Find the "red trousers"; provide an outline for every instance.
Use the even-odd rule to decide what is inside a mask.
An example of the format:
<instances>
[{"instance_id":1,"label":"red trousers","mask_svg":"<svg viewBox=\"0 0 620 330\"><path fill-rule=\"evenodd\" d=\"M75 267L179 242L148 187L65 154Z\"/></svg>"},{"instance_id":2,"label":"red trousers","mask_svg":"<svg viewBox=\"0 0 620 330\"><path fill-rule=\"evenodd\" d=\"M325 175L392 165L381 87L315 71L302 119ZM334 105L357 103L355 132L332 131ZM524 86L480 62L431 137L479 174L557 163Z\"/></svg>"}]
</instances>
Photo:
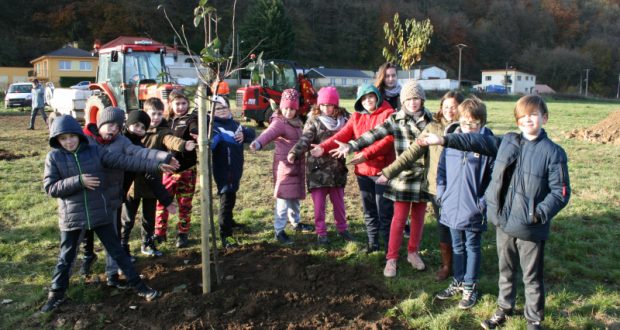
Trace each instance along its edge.
<instances>
[{"instance_id":1,"label":"red trousers","mask_svg":"<svg viewBox=\"0 0 620 330\"><path fill-rule=\"evenodd\" d=\"M179 173L164 173L163 178L163 184L174 199L176 198L178 205L178 212L179 220L177 225L178 233L185 234L189 233L192 207L192 202L196 184L196 168L194 167ZM158 202L157 209L155 227L155 235L162 236L166 236L168 224L169 214L166 208Z\"/></svg>"},{"instance_id":2,"label":"red trousers","mask_svg":"<svg viewBox=\"0 0 620 330\"><path fill-rule=\"evenodd\" d=\"M410 235L407 249L409 253L418 251L419 245L422 238L424 219L427 203L425 202L408 202L394 201L394 211L390 229L390 235L389 237L388 252L385 259L398 259L399 251L402 242L404 231L404 229L409 212L411 221L410 226Z\"/></svg>"}]
</instances>

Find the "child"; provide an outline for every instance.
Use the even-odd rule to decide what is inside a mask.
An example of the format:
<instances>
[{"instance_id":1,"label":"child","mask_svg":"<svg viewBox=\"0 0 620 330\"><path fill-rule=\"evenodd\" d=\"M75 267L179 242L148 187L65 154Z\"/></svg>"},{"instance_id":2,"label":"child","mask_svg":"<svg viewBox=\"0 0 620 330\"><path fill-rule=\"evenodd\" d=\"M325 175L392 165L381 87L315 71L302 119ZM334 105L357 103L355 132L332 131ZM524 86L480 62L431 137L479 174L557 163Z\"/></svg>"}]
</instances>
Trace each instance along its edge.
<instances>
[{"instance_id":1,"label":"child","mask_svg":"<svg viewBox=\"0 0 620 330\"><path fill-rule=\"evenodd\" d=\"M324 245L329 243L325 221L326 198L329 194L332 203L336 228L340 237L347 241L352 241L354 237L349 233L346 217L344 201L344 188L346 184L348 170L347 170L344 158L336 159L328 156L314 157L310 154L306 160L306 168L307 188L311 195L314 205L315 225L319 244ZM311 144L320 143L338 132L347 122L349 115L344 108L339 107L339 94L335 87L330 86L319 89L317 103L313 108L306 124L301 138L288 154L288 160L292 165L309 150Z\"/></svg>"},{"instance_id":2,"label":"child","mask_svg":"<svg viewBox=\"0 0 620 330\"><path fill-rule=\"evenodd\" d=\"M400 154L396 160L389 166L382 170L382 176L376 181L385 182L394 178L404 170L409 169L419 158L423 156L427 157L426 178L421 189L429 193L435 216L438 222L438 227L442 265L436 275L437 280L444 280L451 274L452 258L452 243L450 229L439 221L440 217L439 205L436 200L436 186L437 170L439 159L443 149L442 146L421 147L416 143L412 143L406 151ZM440 102L440 108L434 117L432 122L426 126L422 134L431 133L443 135L447 125L459 119L457 108L464 98L459 92L449 91L442 98Z\"/></svg>"},{"instance_id":3,"label":"child","mask_svg":"<svg viewBox=\"0 0 620 330\"><path fill-rule=\"evenodd\" d=\"M253 129L247 128L240 125L240 123L234 120L230 109L228 100L221 96L216 96L213 98L214 114L214 118L211 143L213 167L213 176L216 183L220 202L219 214L218 217L220 229L220 236L223 248L229 248L234 247L236 243L232 236L232 228L241 225L236 223L233 218L233 211L236 201L236 193L239 188L240 182L243 172L244 157L243 150L243 143L251 141L255 138L255 133Z\"/></svg>"},{"instance_id":4,"label":"child","mask_svg":"<svg viewBox=\"0 0 620 330\"><path fill-rule=\"evenodd\" d=\"M484 192L488 186L494 158L476 153L447 148L442 153L439 162L437 178L437 200L441 206L441 213L440 222L444 225L449 227L452 240L454 278L450 286L435 296L442 301L462 292L462 299L457 306L462 309L468 309L474 306L477 300L476 284L479 278L481 259L481 244L482 234L486 229L486 208L484 200ZM487 115L484 103L474 96L459 105L459 123L454 123L447 127L447 132L478 134L486 136L492 136L491 130L485 127Z\"/></svg>"},{"instance_id":5,"label":"child","mask_svg":"<svg viewBox=\"0 0 620 330\"><path fill-rule=\"evenodd\" d=\"M45 163L44 188L47 194L58 199L59 226L61 233L60 252L53 276L47 302L42 308L40 312L48 312L59 306L65 299L65 293L68 287L72 264L75 258L81 236L84 229L89 229L95 232L111 256L118 264L127 278L129 285L148 301L155 299L160 293L146 285L140 278L120 244L110 215L109 198L105 191L105 173L104 166L135 171L145 171L156 172L162 163L156 160L142 161L134 157L128 157L122 154L109 152L95 144L89 144L78 122L72 116L61 116L54 119L50 132L49 144L54 149L48 153Z\"/></svg>"},{"instance_id":6,"label":"child","mask_svg":"<svg viewBox=\"0 0 620 330\"><path fill-rule=\"evenodd\" d=\"M136 161L145 160L171 161L172 165L162 164L166 170L172 170L178 168L176 160L168 153L144 148L135 145L127 138L120 133L125 121L125 112L119 108L113 107L107 107L98 113L96 124L91 123L84 128L84 132L91 144L97 145L110 152L115 152L134 157ZM109 199L110 214L114 227L117 232L117 240L120 235L119 231L120 227L121 206L123 199L123 187L124 171L119 169L106 169L106 195ZM90 267L95 259L93 244L94 239L92 230L85 233L85 252L82 270L85 275L90 273ZM108 255L106 262L107 285L120 288L125 286L118 278L118 268L114 260Z\"/></svg>"},{"instance_id":7,"label":"child","mask_svg":"<svg viewBox=\"0 0 620 330\"><path fill-rule=\"evenodd\" d=\"M284 230L288 220L297 231L309 231L313 230L312 226L301 224L299 215L300 201L306 197L304 186L304 158L298 160L291 164L287 160L287 156L292 147L298 142L302 134L302 122L298 115L299 105L299 93L293 89L285 89L282 94L280 105L275 114L271 118L269 127L255 140L250 145L250 150L255 151L260 150L270 142L275 141L275 150L272 169L274 180L274 195L276 199L274 228L276 238L281 244L290 245L292 241Z\"/></svg>"},{"instance_id":8,"label":"child","mask_svg":"<svg viewBox=\"0 0 620 330\"><path fill-rule=\"evenodd\" d=\"M469 150L496 157L490 184L485 193L489 220L497 227L496 232L497 247L499 262L499 283L498 308L493 316L480 324L486 329L494 329L506 322L506 317L513 313L515 305L517 267L521 266L526 295L524 313L528 323L528 329L540 329L540 323L544 318L544 284L543 275L544 245L549 235L551 219L568 203L571 193L566 154L563 149L548 138L543 126L548 121L548 109L543 99L536 95L527 95L517 101L514 111L515 120L522 134L509 133L501 137L493 137L476 134L449 134L444 137L430 135L419 142L424 145L438 144L463 150Z\"/></svg>"},{"instance_id":9,"label":"child","mask_svg":"<svg viewBox=\"0 0 620 330\"><path fill-rule=\"evenodd\" d=\"M424 270L426 266L420 257L418 251L422 235L428 194L422 190L422 184L425 179L425 168L428 164L423 160L419 160L388 183L384 196L394 202L394 212L391 225L386 265L384 271L384 277L396 277L397 262L404 232L405 224L410 213L411 222L407 261L417 270ZM404 152L415 140L426 126L432 121L432 114L424 107L425 93L422 87L414 80L409 80L402 88L400 96L402 106L400 111L389 117L386 121L360 136L357 140L341 144L335 155L344 156L351 150L362 150L376 141L387 136L394 136L394 148L398 155Z\"/></svg>"},{"instance_id":10,"label":"child","mask_svg":"<svg viewBox=\"0 0 620 330\"><path fill-rule=\"evenodd\" d=\"M389 240L390 224L393 212L393 202L383 196L386 185L375 182L382 169L394 160L393 136L389 135L374 143L369 147L355 155L351 163L355 165L355 172L362 197L364 216L368 239L367 254L379 250L379 237L383 237L387 246ZM325 151L333 152L338 145L337 141L348 141L359 137L366 132L385 121L395 111L388 102L384 101L378 89L371 85L363 85L358 90L355 105L355 111L344 127L336 134L317 145L310 145L314 148L310 152L313 157L321 157Z\"/></svg>"},{"instance_id":11,"label":"child","mask_svg":"<svg viewBox=\"0 0 620 330\"><path fill-rule=\"evenodd\" d=\"M195 149L173 152L174 157L178 159L181 167L174 173L165 173L163 176L163 183L171 195L177 199L179 220L177 226L178 233L176 243L176 248L182 248L187 247L190 227L193 195L195 190L196 180L196 171L197 155ZM168 102L168 112L166 117L167 121L175 136L184 140L188 141L192 139L191 134L198 134L198 118L196 112L188 112L189 102L187 97L179 91L174 91L169 95ZM155 228L155 239L159 243L166 241L169 213L162 204L157 203L157 214Z\"/></svg>"},{"instance_id":12,"label":"child","mask_svg":"<svg viewBox=\"0 0 620 330\"><path fill-rule=\"evenodd\" d=\"M154 239L153 240L157 199L154 193L149 187L144 177L138 176L134 181L128 192L126 200L123 206L123 222L133 227L140 202L142 199L142 238L141 253L147 256L159 257L164 254L157 249ZM193 140L186 141L174 136L163 119L163 115L165 106L161 100L157 98L148 98L144 104L144 111L138 112L147 115L150 119L151 125L146 131L141 143L147 148L165 151L191 151L195 149L195 144ZM126 242L129 239L130 229L120 237ZM157 178L161 183L161 177Z\"/></svg>"}]
</instances>

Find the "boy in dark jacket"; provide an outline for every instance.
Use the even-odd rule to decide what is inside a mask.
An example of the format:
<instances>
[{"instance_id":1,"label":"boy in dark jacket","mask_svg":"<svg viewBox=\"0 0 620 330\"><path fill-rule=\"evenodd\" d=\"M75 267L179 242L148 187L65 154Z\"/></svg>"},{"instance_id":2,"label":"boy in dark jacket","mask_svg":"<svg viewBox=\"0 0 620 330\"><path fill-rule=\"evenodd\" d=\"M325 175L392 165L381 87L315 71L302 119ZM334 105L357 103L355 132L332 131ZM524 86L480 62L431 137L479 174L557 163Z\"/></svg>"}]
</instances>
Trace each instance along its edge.
<instances>
[{"instance_id":1,"label":"boy in dark jacket","mask_svg":"<svg viewBox=\"0 0 620 330\"><path fill-rule=\"evenodd\" d=\"M69 281L71 267L76 256L82 234L85 229L93 230L98 236L108 252L126 276L129 284L141 296L150 301L158 296L159 292L147 286L140 278L121 246L110 216L109 197L106 193L107 184L105 167L144 172L156 172L161 168L162 162L157 160L142 161L119 153L110 152L96 145L90 145L79 124L72 116L61 116L54 120L50 133L49 143L53 150L48 153L45 163L44 180L44 188L47 194L58 199L59 226L61 233L60 251L57 264L53 273L51 286L46 304L42 307L41 312L48 312L60 305L64 300Z\"/></svg>"},{"instance_id":2,"label":"boy in dark jacket","mask_svg":"<svg viewBox=\"0 0 620 330\"><path fill-rule=\"evenodd\" d=\"M440 222L450 229L453 253L452 265L454 275L453 280L449 287L436 295L437 299L444 300L454 296L462 291L462 298L458 306L462 309L469 309L475 305L478 295L476 288L476 284L479 278L481 259L481 247L482 233L487 229L486 218L486 208L484 200L484 192L489 184L494 158L473 152L463 151L445 147L442 152L438 163L437 188L437 200L441 206ZM477 134L492 136L491 130L485 127L487 115L485 103L475 97L467 99L458 106L459 116L459 121L447 126L446 132Z\"/></svg>"},{"instance_id":3,"label":"boy in dark jacket","mask_svg":"<svg viewBox=\"0 0 620 330\"><path fill-rule=\"evenodd\" d=\"M521 134L509 133L501 137L492 137L468 134L448 134L444 138L431 134L419 142L424 145L432 145L441 144L448 147L473 151L496 157L491 182L485 194L488 209L487 214L491 222L497 227L496 235L499 264L499 281L498 308L492 318L482 321L481 326L486 329L494 329L503 324L507 316L512 314L515 306L517 268L521 265L525 290L525 304L524 313L528 323L528 329L540 329L540 323L544 318L545 297L543 275L544 246L549 235L551 219L568 203L571 191L567 166L567 156L563 149L548 138L543 126L548 121L548 109L543 99L536 95L527 95L517 101L514 111L515 118Z\"/></svg>"},{"instance_id":4,"label":"boy in dark jacket","mask_svg":"<svg viewBox=\"0 0 620 330\"><path fill-rule=\"evenodd\" d=\"M218 218L220 229L220 235L223 247L227 248L235 245L236 243L232 237L232 229L235 224L232 212L236 202L236 195L243 172L244 157L243 152L243 142L247 143L253 141L256 137L255 130L241 126L239 122L233 120L228 101L224 98L220 96L214 96L214 110L213 135L211 143L213 166L213 176L216 183L220 200L220 205Z\"/></svg>"}]
</instances>

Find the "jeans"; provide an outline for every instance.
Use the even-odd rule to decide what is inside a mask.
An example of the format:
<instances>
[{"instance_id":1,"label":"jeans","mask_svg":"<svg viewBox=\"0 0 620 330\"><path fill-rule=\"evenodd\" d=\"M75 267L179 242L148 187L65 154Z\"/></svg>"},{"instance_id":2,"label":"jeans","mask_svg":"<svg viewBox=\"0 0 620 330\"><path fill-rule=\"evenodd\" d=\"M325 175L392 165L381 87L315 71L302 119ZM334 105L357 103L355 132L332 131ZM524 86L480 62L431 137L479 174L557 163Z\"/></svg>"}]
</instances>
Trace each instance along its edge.
<instances>
[{"instance_id":1,"label":"jeans","mask_svg":"<svg viewBox=\"0 0 620 330\"><path fill-rule=\"evenodd\" d=\"M390 226L393 215L393 202L382 196L386 186L374 183L378 176L357 176L357 179L361 195L364 213L364 219L367 231L368 240L369 244L378 244L380 234L384 238L386 246L388 245L390 232Z\"/></svg>"},{"instance_id":2,"label":"jeans","mask_svg":"<svg viewBox=\"0 0 620 330\"><path fill-rule=\"evenodd\" d=\"M79 245L80 240L83 235L83 230L76 230L72 231L60 231L60 250L57 263L53 272L50 292L63 293L67 290L71 273L72 264L75 260ZM130 286L135 287L141 283L141 280L133 265L121 246L113 225L111 223L106 225L97 227L93 229L108 252L114 260L116 260L126 277Z\"/></svg>"},{"instance_id":3,"label":"jeans","mask_svg":"<svg viewBox=\"0 0 620 330\"><path fill-rule=\"evenodd\" d=\"M287 221L291 223L295 227L300 221L300 200L296 199L286 199L276 198L275 214L275 218L274 227L276 235L285 228Z\"/></svg>"},{"instance_id":4,"label":"jeans","mask_svg":"<svg viewBox=\"0 0 620 330\"><path fill-rule=\"evenodd\" d=\"M83 241L84 257L93 257L95 253L94 252L94 237L95 229L90 230L85 230L83 237ZM106 258L106 263L105 272L108 277L112 276L118 273L119 266L118 266L113 258L112 258L108 252ZM120 208L112 213L111 225L114 231L114 237L118 240L120 245L119 232L119 222L121 210Z\"/></svg>"},{"instance_id":5,"label":"jeans","mask_svg":"<svg viewBox=\"0 0 620 330\"><path fill-rule=\"evenodd\" d=\"M481 262L481 243L482 233L464 230L454 229L450 228L453 252L453 273L456 280L465 284L470 285L478 282Z\"/></svg>"},{"instance_id":6,"label":"jeans","mask_svg":"<svg viewBox=\"0 0 620 330\"><path fill-rule=\"evenodd\" d=\"M501 229L497 228L496 232L497 248L499 263L499 277L498 284L499 288L498 299L498 306L504 310L514 309L516 296L516 276L519 265L522 271L522 278L525 289L525 300L524 313L526 320L534 322L540 322L544 320L545 295L544 280L544 251L545 241L539 241L535 242L522 240L511 236L504 233Z\"/></svg>"},{"instance_id":7,"label":"jeans","mask_svg":"<svg viewBox=\"0 0 620 330\"><path fill-rule=\"evenodd\" d=\"M42 117L45 123L47 124L47 116L45 112L44 107L39 107L37 108L32 108L31 113L30 121L30 125L29 128L34 128L35 120L38 112L40 111L42 115Z\"/></svg>"},{"instance_id":8,"label":"jeans","mask_svg":"<svg viewBox=\"0 0 620 330\"><path fill-rule=\"evenodd\" d=\"M316 231L317 235L322 236L327 236L327 228L325 220L326 216L326 199L328 194L333 207L333 214L337 231L341 233L347 230L348 226L346 218L346 214L344 202L344 187L323 187L319 188L315 188L310 191L314 206L314 212Z\"/></svg>"},{"instance_id":9,"label":"jeans","mask_svg":"<svg viewBox=\"0 0 620 330\"><path fill-rule=\"evenodd\" d=\"M233 221L233 210L236 203L236 192L227 192L219 195L220 201L219 209L218 218L220 229L220 237L227 237L232 236L233 230L232 231Z\"/></svg>"}]
</instances>

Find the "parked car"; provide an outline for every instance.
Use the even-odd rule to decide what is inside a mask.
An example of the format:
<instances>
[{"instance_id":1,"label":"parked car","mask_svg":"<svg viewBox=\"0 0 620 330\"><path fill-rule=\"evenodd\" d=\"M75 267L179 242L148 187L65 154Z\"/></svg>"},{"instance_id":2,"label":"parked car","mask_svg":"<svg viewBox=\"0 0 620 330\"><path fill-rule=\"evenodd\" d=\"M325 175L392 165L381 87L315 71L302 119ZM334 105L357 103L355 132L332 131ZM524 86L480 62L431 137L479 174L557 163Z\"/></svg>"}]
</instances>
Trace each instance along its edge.
<instances>
[{"instance_id":1,"label":"parked car","mask_svg":"<svg viewBox=\"0 0 620 330\"><path fill-rule=\"evenodd\" d=\"M69 87L75 89L88 89L88 87L91 82L89 81L81 81L76 84Z\"/></svg>"},{"instance_id":2,"label":"parked car","mask_svg":"<svg viewBox=\"0 0 620 330\"><path fill-rule=\"evenodd\" d=\"M31 106L32 102L31 89L32 91L32 83L12 83L9 87L5 96L5 108L16 107L22 107Z\"/></svg>"}]
</instances>

